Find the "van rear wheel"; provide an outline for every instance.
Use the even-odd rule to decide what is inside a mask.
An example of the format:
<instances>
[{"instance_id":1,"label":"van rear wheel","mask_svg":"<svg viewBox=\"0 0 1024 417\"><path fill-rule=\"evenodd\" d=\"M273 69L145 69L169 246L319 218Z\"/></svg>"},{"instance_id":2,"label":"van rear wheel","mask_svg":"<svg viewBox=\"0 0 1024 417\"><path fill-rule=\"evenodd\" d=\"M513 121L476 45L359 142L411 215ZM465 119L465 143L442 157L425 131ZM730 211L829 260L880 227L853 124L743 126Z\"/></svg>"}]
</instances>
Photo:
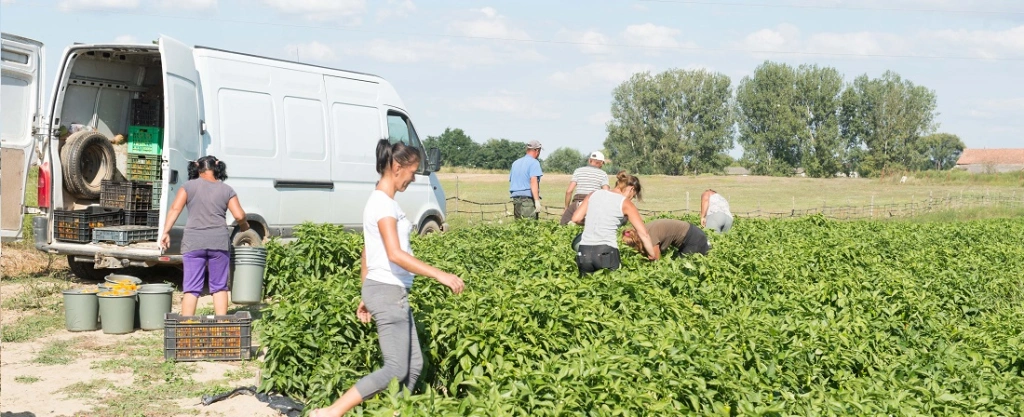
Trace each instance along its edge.
<instances>
[{"instance_id":1,"label":"van rear wheel","mask_svg":"<svg viewBox=\"0 0 1024 417\"><path fill-rule=\"evenodd\" d=\"M84 199L100 199L101 181L113 179L116 168L116 163L114 150L109 140L101 133L93 131L82 131L71 135L66 141L60 153L65 188L76 197Z\"/></svg>"}]
</instances>

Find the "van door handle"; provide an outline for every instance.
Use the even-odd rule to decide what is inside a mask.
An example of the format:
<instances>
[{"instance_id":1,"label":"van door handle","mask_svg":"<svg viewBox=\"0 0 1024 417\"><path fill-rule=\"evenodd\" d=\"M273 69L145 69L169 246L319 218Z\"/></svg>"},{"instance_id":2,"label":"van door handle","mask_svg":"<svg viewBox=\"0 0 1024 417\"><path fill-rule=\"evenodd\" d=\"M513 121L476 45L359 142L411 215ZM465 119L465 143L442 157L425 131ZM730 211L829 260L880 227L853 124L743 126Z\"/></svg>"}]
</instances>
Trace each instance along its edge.
<instances>
[{"instance_id":1,"label":"van door handle","mask_svg":"<svg viewBox=\"0 0 1024 417\"><path fill-rule=\"evenodd\" d=\"M169 183L171 184L175 184L177 183L178 175L178 171L176 170L171 170L170 173Z\"/></svg>"},{"instance_id":2,"label":"van door handle","mask_svg":"<svg viewBox=\"0 0 1024 417\"><path fill-rule=\"evenodd\" d=\"M200 135L202 135L206 133L207 131L207 126L204 120L200 120Z\"/></svg>"}]
</instances>

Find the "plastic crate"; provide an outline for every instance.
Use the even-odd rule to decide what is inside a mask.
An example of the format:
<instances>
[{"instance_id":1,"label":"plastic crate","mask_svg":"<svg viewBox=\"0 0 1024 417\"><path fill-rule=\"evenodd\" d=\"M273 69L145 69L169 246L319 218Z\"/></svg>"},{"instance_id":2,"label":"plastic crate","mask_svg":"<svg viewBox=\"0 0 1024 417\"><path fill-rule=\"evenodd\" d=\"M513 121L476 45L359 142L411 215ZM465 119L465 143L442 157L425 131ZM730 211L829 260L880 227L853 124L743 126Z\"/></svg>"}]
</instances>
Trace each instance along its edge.
<instances>
[{"instance_id":1,"label":"plastic crate","mask_svg":"<svg viewBox=\"0 0 1024 417\"><path fill-rule=\"evenodd\" d=\"M162 128L149 126L129 126L128 145L128 153L134 153L152 155L160 155L162 148L162 143L163 139L162 132Z\"/></svg>"},{"instance_id":2,"label":"plastic crate","mask_svg":"<svg viewBox=\"0 0 1024 417\"><path fill-rule=\"evenodd\" d=\"M151 208L158 209L160 206L162 187L162 181L155 181L150 183L152 188L152 193Z\"/></svg>"},{"instance_id":3,"label":"plastic crate","mask_svg":"<svg viewBox=\"0 0 1024 417\"><path fill-rule=\"evenodd\" d=\"M158 94L144 94L137 98L131 100L131 111L130 124L144 126L162 126L162 97Z\"/></svg>"},{"instance_id":4,"label":"plastic crate","mask_svg":"<svg viewBox=\"0 0 1024 417\"><path fill-rule=\"evenodd\" d=\"M124 220L123 225L128 226L128 225L143 226L151 226L148 224L149 210L124 210Z\"/></svg>"},{"instance_id":5,"label":"plastic crate","mask_svg":"<svg viewBox=\"0 0 1024 417\"><path fill-rule=\"evenodd\" d=\"M131 243L137 242L156 241L158 236L158 228L146 226L126 225L125 226L99 227L93 229L92 243L107 242L113 242L119 246L126 246Z\"/></svg>"},{"instance_id":6,"label":"plastic crate","mask_svg":"<svg viewBox=\"0 0 1024 417\"><path fill-rule=\"evenodd\" d=\"M94 206L81 210L53 210L55 240L76 243L88 243L92 241L93 230L98 227L120 226L123 221L123 209Z\"/></svg>"},{"instance_id":7,"label":"plastic crate","mask_svg":"<svg viewBox=\"0 0 1024 417\"><path fill-rule=\"evenodd\" d=\"M223 360L227 361L248 360L251 356L251 314L246 311L240 311L230 315L206 316L182 316L176 313L166 313L164 331L164 354L166 360L185 361Z\"/></svg>"},{"instance_id":8,"label":"plastic crate","mask_svg":"<svg viewBox=\"0 0 1024 417\"><path fill-rule=\"evenodd\" d=\"M130 180L145 181L156 181L160 179L161 175L161 159L159 155L153 155L129 153L127 163L127 176Z\"/></svg>"},{"instance_id":9,"label":"plastic crate","mask_svg":"<svg viewBox=\"0 0 1024 417\"><path fill-rule=\"evenodd\" d=\"M120 208L131 211L140 210L145 211L152 208L152 186L148 183L144 183L135 181L127 182L117 182L106 180L101 181L101 193L100 200L101 206L108 207ZM134 224L129 222L124 224Z\"/></svg>"},{"instance_id":10,"label":"plastic crate","mask_svg":"<svg viewBox=\"0 0 1024 417\"><path fill-rule=\"evenodd\" d=\"M152 227L159 227L159 216L160 212L157 208L156 210L149 210L147 213L147 220L146 225Z\"/></svg>"}]
</instances>

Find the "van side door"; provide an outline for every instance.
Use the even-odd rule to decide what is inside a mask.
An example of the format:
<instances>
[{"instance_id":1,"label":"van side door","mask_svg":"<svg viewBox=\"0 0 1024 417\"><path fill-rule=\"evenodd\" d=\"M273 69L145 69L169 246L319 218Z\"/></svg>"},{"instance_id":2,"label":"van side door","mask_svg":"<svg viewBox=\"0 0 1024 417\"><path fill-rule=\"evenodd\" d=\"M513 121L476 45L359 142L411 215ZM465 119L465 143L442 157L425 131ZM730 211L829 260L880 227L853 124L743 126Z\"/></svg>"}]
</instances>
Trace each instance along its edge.
<instances>
[{"instance_id":1,"label":"van side door","mask_svg":"<svg viewBox=\"0 0 1024 417\"><path fill-rule=\"evenodd\" d=\"M2 80L0 84L0 148L0 190L0 236L4 241L21 239L26 189L29 170L36 158L33 152L36 144L37 127L42 124L42 60L43 44L37 41L4 33L0 42L0 73Z\"/></svg>"}]
</instances>

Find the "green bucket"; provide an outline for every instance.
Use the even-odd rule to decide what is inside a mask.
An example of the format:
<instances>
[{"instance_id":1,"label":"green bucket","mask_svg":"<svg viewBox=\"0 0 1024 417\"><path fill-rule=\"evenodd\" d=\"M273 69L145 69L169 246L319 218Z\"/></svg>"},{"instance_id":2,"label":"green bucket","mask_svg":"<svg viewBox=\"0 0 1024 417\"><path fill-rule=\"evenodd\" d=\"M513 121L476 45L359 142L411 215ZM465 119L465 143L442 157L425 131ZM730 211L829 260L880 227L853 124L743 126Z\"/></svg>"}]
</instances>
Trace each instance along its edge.
<instances>
[{"instance_id":1,"label":"green bucket","mask_svg":"<svg viewBox=\"0 0 1024 417\"><path fill-rule=\"evenodd\" d=\"M159 286L157 287L143 288L139 290L138 294L139 306L139 316L140 328L144 330L155 330L164 328L165 314L171 312L173 288Z\"/></svg>"},{"instance_id":2,"label":"green bucket","mask_svg":"<svg viewBox=\"0 0 1024 417\"><path fill-rule=\"evenodd\" d=\"M244 305L258 304L262 301L263 289L263 281L265 265L260 263L236 262L234 266L231 293L231 302L235 304Z\"/></svg>"},{"instance_id":3,"label":"green bucket","mask_svg":"<svg viewBox=\"0 0 1024 417\"><path fill-rule=\"evenodd\" d=\"M134 329L136 310L136 298L137 294L133 292L128 295L99 295L99 311L101 319L101 326L104 334L123 334L132 332Z\"/></svg>"},{"instance_id":4,"label":"green bucket","mask_svg":"<svg viewBox=\"0 0 1024 417\"><path fill-rule=\"evenodd\" d=\"M116 283L123 280L127 280L136 285L141 285L143 281L139 278L134 276L122 274L110 274L105 277L105 281L111 283Z\"/></svg>"},{"instance_id":5,"label":"green bucket","mask_svg":"<svg viewBox=\"0 0 1024 417\"><path fill-rule=\"evenodd\" d=\"M98 317L99 310L97 292L96 290L79 289L63 290L63 294L65 309L65 315L66 329L73 332L80 331L93 331L98 329Z\"/></svg>"}]
</instances>

